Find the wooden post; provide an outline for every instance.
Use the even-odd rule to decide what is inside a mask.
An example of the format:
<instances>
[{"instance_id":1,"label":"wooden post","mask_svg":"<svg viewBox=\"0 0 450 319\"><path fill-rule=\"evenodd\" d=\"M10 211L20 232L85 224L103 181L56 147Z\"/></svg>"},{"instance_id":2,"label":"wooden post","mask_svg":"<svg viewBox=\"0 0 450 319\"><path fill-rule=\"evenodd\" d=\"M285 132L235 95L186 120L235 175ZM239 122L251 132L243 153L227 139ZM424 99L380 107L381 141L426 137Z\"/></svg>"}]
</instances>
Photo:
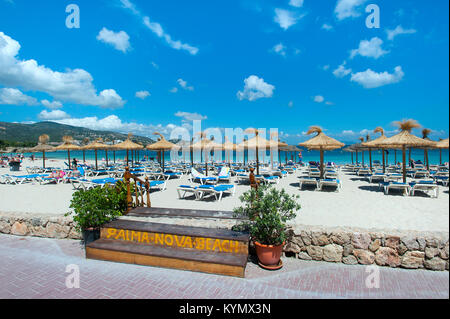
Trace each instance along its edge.
<instances>
[{"instance_id":1,"label":"wooden post","mask_svg":"<svg viewBox=\"0 0 450 319\"><path fill-rule=\"evenodd\" d=\"M96 170L98 170L98 164L97 155L97 151L95 148L95 156Z\"/></svg>"},{"instance_id":2,"label":"wooden post","mask_svg":"<svg viewBox=\"0 0 450 319\"><path fill-rule=\"evenodd\" d=\"M131 211L132 207L132 199L130 186L130 182L131 174L129 170L129 166L125 167L124 179L125 179L127 190L127 209L125 213L125 215L129 213Z\"/></svg>"},{"instance_id":3,"label":"wooden post","mask_svg":"<svg viewBox=\"0 0 450 319\"><path fill-rule=\"evenodd\" d=\"M43 168L45 168L45 149L43 152Z\"/></svg>"},{"instance_id":4,"label":"wooden post","mask_svg":"<svg viewBox=\"0 0 450 319\"><path fill-rule=\"evenodd\" d=\"M320 151L320 174L322 180L324 177L324 152L322 148Z\"/></svg>"},{"instance_id":5,"label":"wooden post","mask_svg":"<svg viewBox=\"0 0 450 319\"><path fill-rule=\"evenodd\" d=\"M385 151L382 147L381 151L382 149L382 153L383 169L383 173L385 173L386 164L385 161Z\"/></svg>"},{"instance_id":6,"label":"wooden post","mask_svg":"<svg viewBox=\"0 0 450 319\"><path fill-rule=\"evenodd\" d=\"M369 154L370 166L370 170L372 170L372 159L371 148L369 148Z\"/></svg>"},{"instance_id":7,"label":"wooden post","mask_svg":"<svg viewBox=\"0 0 450 319\"><path fill-rule=\"evenodd\" d=\"M439 149L440 155L440 165L442 165L442 149Z\"/></svg>"},{"instance_id":8,"label":"wooden post","mask_svg":"<svg viewBox=\"0 0 450 319\"><path fill-rule=\"evenodd\" d=\"M151 207L150 194L150 185L148 176L146 176L145 180L145 184L147 200L147 207Z\"/></svg>"},{"instance_id":9,"label":"wooden post","mask_svg":"<svg viewBox=\"0 0 450 319\"><path fill-rule=\"evenodd\" d=\"M256 159L257 171L257 175L259 175L259 154L258 145L256 145Z\"/></svg>"},{"instance_id":10,"label":"wooden post","mask_svg":"<svg viewBox=\"0 0 450 319\"><path fill-rule=\"evenodd\" d=\"M351 153L351 156L352 164L354 164L354 161L353 152L349 152Z\"/></svg>"},{"instance_id":11,"label":"wooden post","mask_svg":"<svg viewBox=\"0 0 450 319\"><path fill-rule=\"evenodd\" d=\"M402 152L403 168L403 183L406 183L406 146L403 146L402 148Z\"/></svg>"},{"instance_id":12,"label":"wooden post","mask_svg":"<svg viewBox=\"0 0 450 319\"><path fill-rule=\"evenodd\" d=\"M70 154L70 150L68 148L68 160L69 164L68 162L69 166L69 171L71 168Z\"/></svg>"},{"instance_id":13,"label":"wooden post","mask_svg":"<svg viewBox=\"0 0 450 319\"><path fill-rule=\"evenodd\" d=\"M425 155L426 167L429 172L429 162L428 151L429 150L425 149Z\"/></svg>"},{"instance_id":14,"label":"wooden post","mask_svg":"<svg viewBox=\"0 0 450 319\"><path fill-rule=\"evenodd\" d=\"M105 150L106 160L106 165L108 168L108 150Z\"/></svg>"}]
</instances>

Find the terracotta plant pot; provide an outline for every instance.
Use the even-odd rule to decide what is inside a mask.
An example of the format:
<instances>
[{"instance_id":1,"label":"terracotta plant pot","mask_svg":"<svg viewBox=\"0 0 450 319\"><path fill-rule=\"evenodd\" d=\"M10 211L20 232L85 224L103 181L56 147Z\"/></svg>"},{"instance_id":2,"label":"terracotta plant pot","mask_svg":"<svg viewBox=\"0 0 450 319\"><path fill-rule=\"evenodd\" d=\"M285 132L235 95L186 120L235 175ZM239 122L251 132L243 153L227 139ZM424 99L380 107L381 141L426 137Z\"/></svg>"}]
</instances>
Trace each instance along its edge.
<instances>
[{"instance_id":1,"label":"terracotta plant pot","mask_svg":"<svg viewBox=\"0 0 450 319\"><path fill-rule=\"evenodd\" d=\"M258 242L254 241L257 256L261 264L268 266L274 266L279 265L284 245L284 243L280 245L275 246L273 245L267 245L261 244Z\"/></svg>"}]
</instances>

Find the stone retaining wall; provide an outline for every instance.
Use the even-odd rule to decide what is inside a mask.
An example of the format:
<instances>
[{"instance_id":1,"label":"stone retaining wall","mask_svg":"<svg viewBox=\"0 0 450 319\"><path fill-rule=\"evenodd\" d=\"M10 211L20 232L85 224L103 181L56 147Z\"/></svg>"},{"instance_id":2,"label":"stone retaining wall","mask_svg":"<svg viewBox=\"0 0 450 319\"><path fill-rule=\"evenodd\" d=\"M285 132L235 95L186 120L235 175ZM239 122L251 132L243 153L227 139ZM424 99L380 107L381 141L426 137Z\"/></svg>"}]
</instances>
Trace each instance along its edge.
<instances>
[{"instance_id":1,"label":"stone retaining wall","mask_svg":"<svg viewBox=\"0 0 450 319\"><path fill-rule=\"evenodd\" d=\"M371 230L347 228L326 228L297 225L290 229L290 238L284 248L286 256L293 256L305 260L311 260L350 264L376 265L391 267L399 267L411 269L449 270L449 232L427 232ZM67 217L30 214L8 213L0 213L0 233L24 236L31 236L64 239L81 239L80 233L75 230L72 219Z\"/></svg>"},{"instance_id":2,"label":"stone retaining wall","mask_svg":"<svg viewBox=\"0 0 450 319\"><path fill-rule=\"evenodd\" d=\"M375 264L381 266L415 269L423 268L433 270L449 270L449 234L445 232L431 232L395 231L391 232L344 228L333 228L301 227L290 228L290 238L284 248L285 256L293 255L300 259L332 262L348 264L359 264L368 265Z\"/></svg>"},{"instance_id":3,"label":"stone retaining wall","mask_svg":"<svg viewBox=\"0 0 450 319\"><path fill-rule=\"evenodd\" d=\"M29 236L64 239L62 238L75 239L81 239L80 233L75 230L72 219L67 217L32 214L6 213L0 213L0 233L24 236Z\"/></svg>"}]
</instances>

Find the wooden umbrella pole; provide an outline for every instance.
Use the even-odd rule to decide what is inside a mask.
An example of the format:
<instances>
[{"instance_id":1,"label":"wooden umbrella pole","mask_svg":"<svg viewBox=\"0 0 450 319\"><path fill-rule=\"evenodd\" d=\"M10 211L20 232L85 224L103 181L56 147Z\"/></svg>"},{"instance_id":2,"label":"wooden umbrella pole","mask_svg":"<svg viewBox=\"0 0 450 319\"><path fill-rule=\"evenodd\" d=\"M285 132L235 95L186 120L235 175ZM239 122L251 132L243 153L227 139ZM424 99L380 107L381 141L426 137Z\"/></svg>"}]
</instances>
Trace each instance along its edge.
<instances>
[{"instance_id":1,"label":"wooden umbrella pole","mask_svg":"<svg viewBox=\"0 0 450 319\"><path fill-rule=\"evenodd\" d=\"M126 152L127 151L126 155L127 167L129 163L129 151L127 148Z\"/></svg>"},{"instance_id":2,"label":"wooden umbrella pole","mask_svg":"<svg viewBox=\"0 0 450 319\"><path fill-rule=\"evenodd\" d=\"M429 150L425 149L425 158L427 170L429 171L429 164L428 151Z\"/></svg>"},{"instance_id":3,"label":"wooden umbrella pole","mask_svg":"<svg viewBox=\"0 0 450 319\"><path fill-rule=\"evenodd\" d=\"M354 161L353 152L349 152L351 153L351 156L352 164L354 164Z\"/></svg>"},{"instance_id":4,"label":"wooden umbrella pole","mask_svg":"<svg viewBox=\"0 0 450 319\"><path fill-rule=\"evenodd\" d=\"M362 165L364 168L364 150L362 150L361 154L362 152Z\"/></svg>"},{"instance_id":5,"label":"wooden umbrella pole","mask_svg":"<svg viewBox=\"0 0 450 319\"><path fill-rule=\"evenodd\" d=\"M259 154L258 145L256 145L256 159L257 171L257 175L259 175Z\"/></svg>"},{"instance_id":6,"label":"wooden umbrella pole","mask_svg":"<svg viewBox=\"0 0 450 319\"><path fill-rule=\"evenodd\" d=\"M356 149L356 164L358 164L358 152Z\"/></svg>"},{"instance_id":7,"label":"wooden umbrella pole","mask_svg":"<svg viewBox=\"0 0 450 319\"><path fill-rule=\"evenodd\" d=\"M383 173L385 173L386 164L385 161L385 151L384 149L380 149L382 150L382 154L383 168Z\"/></svg>"},{"instance_id":8,"label":"wooden umbrella pole","mask_svg":"<svg viewBox=\"0 0 450 319\"><path fill-rule=\"evenodd\" d=\"M369 154L370 166L370 170L372 170L372 157L371 150L369 147Z\"/></svg>"},{"instance_id":9,"label":"wooden umbrella pole","mask_svg":"<svg viewBox=\"0 0 450 319\"><path fill-rule=\"evenodd\" d=\"M208 155L206 151L205 153L205 166L206 176L208 176Z\"/></svg>"},{"instance_id":10,"label":"wooden umbrella pole","mask_svg":"<svg viewBox=\"0 0 450 319\"><path fill-rule=\"evenodd\" d=\"M442 149L439 150L440 154L440 165L442 165Z\"/></svg>"},{"instance_id":11,"label":"wooden umbrella pole","mask_svg":"<svg viewBox=\"0 0 450 319\"><path fill-rule=\"evenodd\" d=\"M114 165L116 163L115 152L116 151L113 151L113 155Z\"/></svg>"},{"instance_id":12,"label":"wooden umbrella pole","mask_svg":"<svg viewBox=\"0 0 450 319\"><path fill-rule=\"evenodd\" d=\"M403 183L406 183L406 146L403 146L402 148L402 152L403 168Z\"/></svg>"},{"instance_id":13,"label":"wooden umbrella pole","mask_svg":"<svg viewBox=\"0 0 450 319\"><path fill-rule=\"evenodd\" d=\"M43 151L43 168L45 168L45 151Z\"/></svg>"},{"instance_id":14,"label":"wooden umbrella pole","mask_svg":"<svg viewBox=\"0 0 450 319\"><path fill-rule=\"evenodd\" d=\"M85 163L85 150L83 150L83 163Z\"/></svg>"},{"instance_id":15,"label":"wooden umbrella pole","mask_svg":"<svg viewBox=\"0 0 450 319\"><path fill-rule=\"evenodd\" d=\"M108 168L108 152L109 151L105 150L106 160L106 165Z\"/></svg>"},{"instance_id":16,"label":"wooden umbrella pole","mask_svg":"<svg viewBox=\"0 0 450 319\"><path fill-rule=\"evenodd\" d=\"M69 164L68 162L69 166L69 171L71 168L70 155L70 151L68 148L68 160Z\"/></svg>"},{"instance_id":17,"label":"wooden umbrella pole","mask_svg":"<svg viewBox=\"0 0 450 319\"><path fill-rule=\"evenodd\" d=\"M408 161L408 165L411 165L411 155L412 149L413 148L409 147L409 152Z\"/></svg>"},{"instance_id":18,"label":"wooden umbrella pole","mask_svg":"<svg viewBox=\"0 0 450 319\"><path fill-rule=\"evenodd\" d=\"M163 174L165 171L165 153L163 149L162 151L162 162Z\"/></svg>"},{"instance_id":19,"label":"wooden umbrella pole","mask_svg":"<svg viewBox=\"0 0 450 319\"><path fill-rule=\"evenodd\" d=\"M394 157L395 163L393 164L397 165L397 154L395 149L394 152Z\"/></svg>"},{"instance_id":20,"label":"wooden umbrella pole","mask_svg":"<svg viewBox=\"0 0 450 319\"><path fill-rule=\"evenodd\" d=\"M323 149L320 149L320 164L321 178L325 177L324 176L324 153Z\"/></svg>"},{"instance_id":21,"label":"wooden umbrella pole","mask_svg":"<svg viewBox=\"0 0 450 319\"><path fill-rule=\"evenodd\" d=\"M95 158L96 166L96 170L98 170L98 164L97 153L97 149L95 149Z\"/></svg>"}]
</instances>

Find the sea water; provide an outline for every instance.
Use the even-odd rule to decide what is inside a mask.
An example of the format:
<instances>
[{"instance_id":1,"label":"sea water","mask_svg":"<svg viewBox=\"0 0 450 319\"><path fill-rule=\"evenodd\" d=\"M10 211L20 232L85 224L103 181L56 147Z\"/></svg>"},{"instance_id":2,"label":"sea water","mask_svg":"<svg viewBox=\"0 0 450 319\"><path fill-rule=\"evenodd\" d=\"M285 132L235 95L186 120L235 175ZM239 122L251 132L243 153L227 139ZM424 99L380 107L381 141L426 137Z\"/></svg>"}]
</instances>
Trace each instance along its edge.
<instances>
[{"instance_id":1,"label":"sea water","mask_svg":"<svg viewBox=\"0 0 450 319\"><path fill-rule=\"evenodd\" d=\"M324 161L339 164L352 163L352 153L340 150L324 151ZM223 151L208 154L208 162L215 161L215 162L228 161L228 153L232 162L243 162L243 152L233 152L233 154ZM114 156L116 160L125 160L127 155L126 151L112 151L97 151L97 155L98 161L104 161L108 155L108 162L114 162ZM190 151L183 152L169 151L164 153L165 161L168 162L172 160L190 162ZM278 159L278 152L273 152L273 160L283 163L287 160L292 160L296 162L300 160L299 153L280 151L280 159ZM303 150L301 153L301 160L306 163L320 160L320 152ZM390 164L402 161L402 154L401 150L388 150L387 159ZM428 150L428 156L430 164L440 164L440 150ZM60 151L56 152L46 152L46 159L67 159L68 155L67 151ZM144 156L150 159L157 159L157 152L153 151L142 150L135 153L138 158L143 159ZM411 159L424 161L424 151L420 149L411 149ZM271 157L270 152L259 151L259 161L269 163ZM75 157L80 163L83 159L83 151L70 151L70 157L72 161ZM371 150L372 160L382 161L382 153L378 150ZM206 153L200 154L200 152L194 152L194 162L204 162ZM88 161L95 161L95 151L85 151L84 157ZM253 150L245 153L246 162L256 160L256 155ZM449 162L449 149L442 149L442 163ZM364 151L364 163L369 163L369 151ZM362 163L363 157L362 152L358 152L358 162ZM42 153L34 153L36 158L42 158ZM406 151L406 159L408 162L409 156L409 150ZM353 153L353 162L356 162L356 153ZM25 153L25 157L30 157L32 153ZM132 155L130 150L128 157L131 161Z\"/></svg>"}]
</instances>

